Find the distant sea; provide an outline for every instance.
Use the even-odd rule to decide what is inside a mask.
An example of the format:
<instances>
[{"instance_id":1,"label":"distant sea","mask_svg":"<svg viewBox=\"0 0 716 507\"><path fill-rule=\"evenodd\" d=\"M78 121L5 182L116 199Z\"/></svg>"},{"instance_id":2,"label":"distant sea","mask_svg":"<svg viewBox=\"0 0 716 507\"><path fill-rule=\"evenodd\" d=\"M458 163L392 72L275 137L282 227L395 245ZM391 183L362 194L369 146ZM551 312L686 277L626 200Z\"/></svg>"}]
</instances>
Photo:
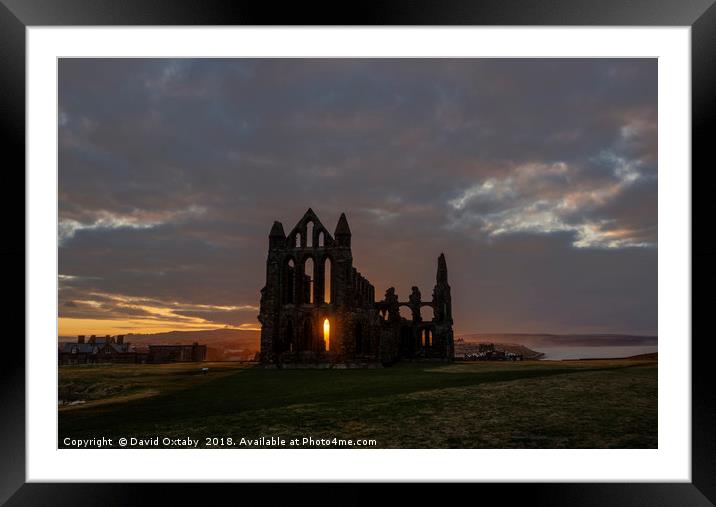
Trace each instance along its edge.
<instances>
[{"instance_id":1,"label":"distant sea","mask_svg":"<svg viewBox=\"0 0 716 507\"><path fill-rule=\"evenodd\" d=\"M657 345L632 345L630 346L544 346L537 347L537 350L546 354L539 359L548 360L581 359L610 358L615 358L628 357L637 355L657 352Z\"/></svg>"}]
</instances>

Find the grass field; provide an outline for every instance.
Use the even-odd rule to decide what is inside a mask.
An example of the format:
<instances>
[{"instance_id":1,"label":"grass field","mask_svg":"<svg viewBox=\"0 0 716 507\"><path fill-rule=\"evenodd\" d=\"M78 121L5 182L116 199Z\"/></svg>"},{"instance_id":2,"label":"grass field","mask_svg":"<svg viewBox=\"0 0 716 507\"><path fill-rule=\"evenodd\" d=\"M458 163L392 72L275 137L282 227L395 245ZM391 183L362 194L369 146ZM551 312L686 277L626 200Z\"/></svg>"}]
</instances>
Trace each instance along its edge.
<instances>
[{"instance_id":1,"label":"grass field","mask_svg":"<svg viewBox=\"0 0 716 507\"><path fill-rule=\"evenodd\" d=\"M65 447L64 438L87 439L105 437L114 439L112 447L120 437L160 438L159 448L163 437L198 439L200 447L206 447L205 437L231 437L236 445L241 438L280 437L287 440L306 437L317 439L372 439L376 448L657 448L657 362L645 360L600 360L588 361L471 362L440 365L405 363L382 369L360 370L266 370L254 365L235 363L202 363L211 370L202 375L198 364L144 365L96 365L62 366L59 370L59 399L85 403L60 406L58 447Z\"/></svg>"}]
</instances>

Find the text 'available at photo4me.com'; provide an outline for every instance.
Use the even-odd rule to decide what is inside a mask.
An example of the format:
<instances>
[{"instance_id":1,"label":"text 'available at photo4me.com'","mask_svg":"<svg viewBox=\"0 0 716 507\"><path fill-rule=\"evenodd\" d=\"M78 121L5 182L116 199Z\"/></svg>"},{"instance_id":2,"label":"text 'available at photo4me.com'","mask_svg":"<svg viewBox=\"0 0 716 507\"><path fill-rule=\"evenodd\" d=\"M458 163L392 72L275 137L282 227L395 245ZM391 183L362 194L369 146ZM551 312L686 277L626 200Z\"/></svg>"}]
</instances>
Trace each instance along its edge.
<instances>
[{"instance_id":1,"label":"text 'available at photo4me.com'","mask_svg":"<svg viewBox=\"0 0 716 507\"><path fill-rule=\"evenodd\" d=\"M359 448L363 447L374 448L378 446L376 439L325 437L297 436L288 438L272 436L252 437L161 437L157 436L143 437L129 436L116 438L101 437L95 438L76 438L66 437L61 440L63 448L91 449L112 448L264 448Z\"/></svg>"}]
</instances>

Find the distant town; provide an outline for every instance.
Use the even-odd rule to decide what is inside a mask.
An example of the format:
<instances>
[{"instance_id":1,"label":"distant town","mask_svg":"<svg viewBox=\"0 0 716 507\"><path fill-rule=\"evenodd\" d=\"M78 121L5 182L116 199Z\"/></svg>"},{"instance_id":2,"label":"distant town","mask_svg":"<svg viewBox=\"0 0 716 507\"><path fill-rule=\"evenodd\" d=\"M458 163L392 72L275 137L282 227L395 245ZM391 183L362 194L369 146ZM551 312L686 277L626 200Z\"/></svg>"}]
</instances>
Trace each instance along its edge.
<instances>
[{"instance_id":1,"label":"distant town","mask_svg":"<svg viewBox=\"0 0 716 507\"><path fill-rule=\"evenodd\" d=\"M114 363L157 364L183 362L201 362L207 360L207 346L196 342L189 344L165 344L135 345L125 341L125 335L119 335L113 336L107 335L103 337L78 335L76 343L65 342L59 343L58 356L59 365L98 363Z\"/></svg>"},{"instance_id":2,"label":"distant town","mask_svg":"<svg viewBox=\"0 0 716 507\"><path fill-rule=\"evenodd\" d=\"M215 329L217 330L176 331L144 334L134 333L110 335L90 335L58 336L58 364L108 363L145 363L184 362L197 359L201 361L253 361L259 349L258 342L259 332L231 329ZM195 345L195 351L189 351Z\"/></svg>"},{"instance_id":3,"label":"distant town","mask_svg":"<svg viewBox=\"0 0 716 507\"><path fill-rule=\"evenodd\" d=\"M472 360L495 361L508 360L517 361L543 358L544 354L526 347L522 345L510 343L502 343L467 341L464 338L460 337L455 340L455 359L468 361Z\"/></svg>"},{"instance_id":4,"label":"distant town","mask_svg":"<svg viewBox=\"0 0 716 507\"><path fill-rule=\"evenodd\" d=\"M159 364L189 362L217 361L259 361L259 352L250 347L246 349L212 348L195 340L184 344L189 337L175 338L174 343L131 343L126 335L107 335L100 337L93 335L78 335L75 341L60 341L58 348L58 364L65 365L114 363L147 364ZM519 345L507 344L465 342L462 338L456 339L455 360L518 360L539 358L542 354ZM140 339L140 335L128 335Z\"/></svg>"},{"instance_id":5,"label":"distant town","mask_svg":"<svg viewBox=\"0 0 716 507\"><path fill-rule=\"evenodd\" d=\"M171 362L205 361L212 362L252 362L257 360L260 332L227 328L223 329L190 331L176 331L146 334L137 334L58 336L58 364L117 363L157 364ZM657 346L657 336L603 335L491 334L458 335L455 339L455 360L532 360L545 358L545 352L560 348L580 350L584 357L608 357L607 351L612 348L619 349L621 354L613 354L609 357L632 356L636 354L655 351Z\"/></svg>"}]
</instances>

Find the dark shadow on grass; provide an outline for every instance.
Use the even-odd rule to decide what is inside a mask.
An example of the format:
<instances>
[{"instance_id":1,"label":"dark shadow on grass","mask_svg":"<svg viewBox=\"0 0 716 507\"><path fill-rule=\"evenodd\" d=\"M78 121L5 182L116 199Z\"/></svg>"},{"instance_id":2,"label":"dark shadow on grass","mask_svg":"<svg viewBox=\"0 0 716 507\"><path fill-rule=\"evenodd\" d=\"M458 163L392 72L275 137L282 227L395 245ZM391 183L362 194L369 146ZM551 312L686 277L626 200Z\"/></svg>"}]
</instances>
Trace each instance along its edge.
<instances>
[{"instance_id":1,"label":"dark shadow on grass","mask_svg":"<svg viewBox=\"0 0 716 507\"><path fill-rule=\"evenodd\" d=\"M621 370L641 365L612 366L597 368L557 365L507 365L482 371L470 369L463 371L439 372L440 367L428 367L424 364L401 364L378 370L269 370L261 368L242 369L230 374L173 392L147 398L59 413L59 432L60 436L122 436L128 431L149 432L160 430L163 426L203 416L229 416L257 410L278 408L291 405L341 402L406 394L421 391L473 386L494 382L508 382L517 380L611 370Z\"/></svg>"}]
</instances>

